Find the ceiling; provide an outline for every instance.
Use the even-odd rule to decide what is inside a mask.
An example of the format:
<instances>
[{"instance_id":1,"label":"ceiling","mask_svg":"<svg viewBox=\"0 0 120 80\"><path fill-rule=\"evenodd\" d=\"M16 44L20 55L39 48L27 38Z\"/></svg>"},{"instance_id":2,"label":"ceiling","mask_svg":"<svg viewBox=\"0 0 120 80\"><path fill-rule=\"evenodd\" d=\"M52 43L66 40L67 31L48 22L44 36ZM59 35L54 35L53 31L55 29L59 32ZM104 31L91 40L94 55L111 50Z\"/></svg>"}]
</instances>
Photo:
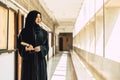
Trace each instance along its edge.
<instances>
[{"instance_id":1,"label":"ceiling","mask_svg":"<svg viewBox=\"0 0 120 80\"><path fill-rule=\"evenodd\" d=\"M54 21L58 23L59 26L71 26L69 25L73 26L75 23L78 16L79 12L81 8L81 6L83 2L83 0L39 0L40 2L40 3L49 15Z\"/></svg>"}]
</instances>

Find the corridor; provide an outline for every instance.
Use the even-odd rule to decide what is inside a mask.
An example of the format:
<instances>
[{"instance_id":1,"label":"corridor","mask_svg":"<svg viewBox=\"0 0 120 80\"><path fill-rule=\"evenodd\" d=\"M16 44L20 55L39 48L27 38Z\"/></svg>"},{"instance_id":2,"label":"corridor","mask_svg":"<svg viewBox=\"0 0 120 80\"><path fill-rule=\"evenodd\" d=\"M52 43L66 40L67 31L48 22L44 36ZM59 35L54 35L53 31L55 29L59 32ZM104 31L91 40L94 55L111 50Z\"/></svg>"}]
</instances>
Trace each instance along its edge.
<instances>
[{"instance_id":1,"label":"corridor","mask_svg":"<svg viewBox=\"0 0 120 80\"><path fill-rule=\"evenodd\" d=\"M20 56L17 43L18 43L18 38L21 32L21 30L25 28L25 24L27 15L30 11L35 10L39 11L41 14L41 19L40 23L38 23L39 26L44 29L47 33L48 34L46 38L47 38L49 50L44 56L46 58L47 64L47 70L48 80L120 80L120 35L119 37L120 31L120 0L0 0L0 80L21 80L21 76L22 62L23 56ZM41 49L44 45L44 43L43 45L39 45ZM36 40L36 37L34 36L33 40ZM23 50L25 49L24 47Z\"/></svg>"},{"instance_id":2,"label":"corridor","mask_svg":"<svg viewBox=\"0 0 120 80\"><path fill-rule=\"evenodd\" d=\"M78 64L79 66L76 65L77 68L75 68L79 71L78 75L79 73L79 76L76 76L76 73L74 69L75 69L73 65L72 59L71 56L72 51L70 52L66 51L62 51L60 52L55 56L50 59L47 64L48 68L47 66L48 70L48 80L79 80L77 79L82 80L96 80L94 77L82 62L83 61L81 61L78 59L80 63L80 65Z\"/></svg>"}]
</instances>

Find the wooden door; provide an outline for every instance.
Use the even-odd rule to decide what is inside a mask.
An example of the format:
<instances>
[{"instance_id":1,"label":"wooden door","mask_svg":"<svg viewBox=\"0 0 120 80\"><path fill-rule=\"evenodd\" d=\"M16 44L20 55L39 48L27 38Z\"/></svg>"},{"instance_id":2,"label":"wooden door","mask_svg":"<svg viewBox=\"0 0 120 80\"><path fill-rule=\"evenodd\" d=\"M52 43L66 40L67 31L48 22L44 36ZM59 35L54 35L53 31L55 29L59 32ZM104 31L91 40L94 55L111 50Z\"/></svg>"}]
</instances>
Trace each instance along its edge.
<instances>
[{"instance_id":1,"label":"wooden door","mask_svg":"<svg viewBox=\"0 0 120 80\"><path fill-rule=\"evenodd\" d=\"M17 33L18 37L22 29L22 15L19 9L18 12L18 31L17 29L18 33L18 35ZM21 80L21 57L19 53L18 51L17 55L18 54L17 58L18 56L18 80Z\"/></svg>"}]
</instances>

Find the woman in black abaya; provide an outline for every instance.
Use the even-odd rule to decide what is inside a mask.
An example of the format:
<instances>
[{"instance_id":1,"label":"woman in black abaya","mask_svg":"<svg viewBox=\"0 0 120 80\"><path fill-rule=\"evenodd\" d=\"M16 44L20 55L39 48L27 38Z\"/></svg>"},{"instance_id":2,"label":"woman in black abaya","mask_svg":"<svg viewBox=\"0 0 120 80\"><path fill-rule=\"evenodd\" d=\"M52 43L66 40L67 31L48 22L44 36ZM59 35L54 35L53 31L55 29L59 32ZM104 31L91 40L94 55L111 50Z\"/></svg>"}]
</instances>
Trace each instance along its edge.
<instances>
[{"instance_id":1,"label":"woman in black abaya","mask_svg":"<svg viewBox=\"0 0 120 80\"><path fill-rule=\"evenodd\" d=\"M47 31L42 28L39 24L41 21L41 13L35 10L34 10L30 12L29 13L26 18L25 27L21 32L18 39L18 46L19 52L22 58L22 67L21 76L21 80L47 80L47 66L45 57L48 53L49 48L48 45L48 35Z\"/></svg>"}]
</instances>

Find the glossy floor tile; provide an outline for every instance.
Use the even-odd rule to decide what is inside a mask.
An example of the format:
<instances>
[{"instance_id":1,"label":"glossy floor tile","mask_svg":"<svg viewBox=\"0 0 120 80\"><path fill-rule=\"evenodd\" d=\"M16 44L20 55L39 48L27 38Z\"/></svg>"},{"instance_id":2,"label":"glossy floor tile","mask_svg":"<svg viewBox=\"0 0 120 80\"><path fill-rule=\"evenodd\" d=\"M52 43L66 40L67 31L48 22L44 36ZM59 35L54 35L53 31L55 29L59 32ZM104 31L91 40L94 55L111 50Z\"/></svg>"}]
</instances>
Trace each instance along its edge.
<instances>
[{"instance_id":1,"label":"glossy floor tile","mask_svg":"<svg viewBox=\"0 0 120 80\"><path fill-rule=\"evenodd\" d=\"M58 54L50 59L47 64L48 74L48 80L77 80L76 77L75 72L74 74L74 69L72 65L71 60L70 53L68 52L59 52Z\"/></svg>"}]
</instances>

